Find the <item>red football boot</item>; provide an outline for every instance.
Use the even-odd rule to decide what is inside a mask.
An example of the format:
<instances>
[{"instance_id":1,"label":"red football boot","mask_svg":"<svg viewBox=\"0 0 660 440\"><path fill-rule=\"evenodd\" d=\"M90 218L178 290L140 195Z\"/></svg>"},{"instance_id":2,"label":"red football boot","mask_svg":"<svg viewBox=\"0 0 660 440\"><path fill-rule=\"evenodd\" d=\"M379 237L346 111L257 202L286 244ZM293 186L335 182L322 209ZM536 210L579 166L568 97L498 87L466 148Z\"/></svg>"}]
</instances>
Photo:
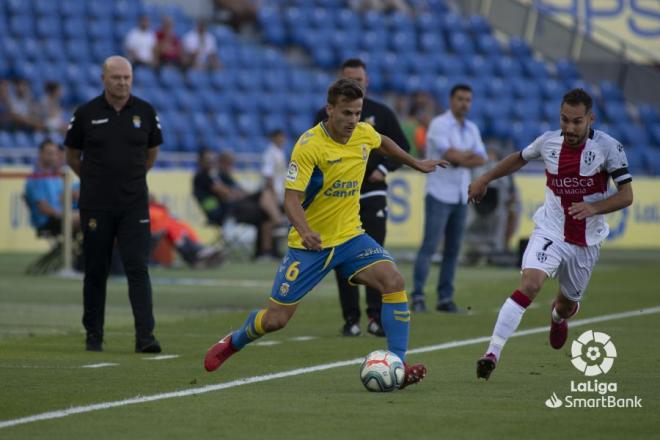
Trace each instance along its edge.
<instances>
[{"instance_id":1,"label":"red football boot","mask_svg":"<svg viewBox=\"0 0 660 440\"><path fill-rule=\"evenodd\" d=\"M423 380L427 373L426 367L422 363L418 364L410 365L404 362L405 372L404 382L400 387L401 390L410 385L415 384Z\"/></svg>"},{"instance_id":2,"label":"red football boot","mask_svg":"<svg viewBox=\"0 0 660 440\"><path fill-rule=\"evenodd\" d=\"M204 359L204 366L207 372L211 372L217 369L231 356L238 351L231 343L231 333L209 348Z\"/></svg>"},{"instance_id":3,"label":"red football boot","mask_svg":"<svg viewBox=\"0 0 660 440\"><path fill-rule=\"evenodd\" d=\"M477 377L482 378L488 380L492 372L496 368L497 362L497 356L493 353L487 353L484 357L480 358L477 362Z\"/></svg>"},{"instance_id":4,"label":"red football boot","mask_svg":"<svg viewBox=\"0 0 660 440\"><path fill-rule=\"evenodd\" d=\"M564 345L567 339L568 333L568 324L567 319L573 316L578 312L580 307L580 303L578 302L571 313L568 318L564 319L561 323L556 323L551 317L551 323L549 335L549 341L551 346L555 349L561 349ZM553 302L551 310L554 310L555 302Z\"/></svg>"}]
</instances>

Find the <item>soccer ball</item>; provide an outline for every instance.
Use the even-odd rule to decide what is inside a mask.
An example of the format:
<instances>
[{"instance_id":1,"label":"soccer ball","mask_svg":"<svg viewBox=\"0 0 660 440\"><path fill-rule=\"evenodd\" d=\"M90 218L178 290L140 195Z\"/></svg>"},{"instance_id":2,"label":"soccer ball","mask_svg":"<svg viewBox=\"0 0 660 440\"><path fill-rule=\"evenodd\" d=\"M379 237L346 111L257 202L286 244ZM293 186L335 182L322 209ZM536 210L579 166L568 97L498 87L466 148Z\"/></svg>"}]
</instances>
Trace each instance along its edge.
<instances>
[{"instance_id":1,"label":"soccer ball","mask_svg":"<svg viewBox=\"0 0 660 440\"><path fill-rule=\"evenodd\" d=\"M405 376L405 371L403 361L395 354L386 350L376 350L367 355L360 368L360 377L363 384L367 390L375 392L389 392L398 389L403 384Z\"/></svg>"}]
</instances>

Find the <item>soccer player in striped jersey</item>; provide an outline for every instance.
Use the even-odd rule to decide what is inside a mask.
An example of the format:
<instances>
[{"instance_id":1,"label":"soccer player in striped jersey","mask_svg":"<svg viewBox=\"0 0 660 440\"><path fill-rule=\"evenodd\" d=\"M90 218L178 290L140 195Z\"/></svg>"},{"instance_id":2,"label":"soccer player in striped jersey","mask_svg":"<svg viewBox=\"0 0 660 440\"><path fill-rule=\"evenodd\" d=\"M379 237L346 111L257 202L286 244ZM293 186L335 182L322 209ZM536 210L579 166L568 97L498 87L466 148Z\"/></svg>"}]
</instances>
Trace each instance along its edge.
<instances>
[{"instance_id":1,"label":"soccer player in striped jersey","mask_svg":"<svg viewBox=\"0 0 660 440\"><path fill-rule=\"evenodd\" d=\"M486 355L477 361L477 377L488 379L498 363L503 346L518 326L526 309L536 297L547 277L558 277L559 291L552 306L549 339L552 348L559 349L566 343L568 332L567 320L577 313L599 254L601 243L610 233L603 215L630 206L633 200L632 179L627 168L627 159L622 144L604 132L590 128L595 118L592 112L592 97L582 89L574 89L564 95L560 109L560 130L546 132L520 152L513 153L498 163L493 169L474 180L469 187L469 199L478 203L486 192L489 182L517 171L531 160L542 160L545 165L546 183L544 204L534 214L535 227L523 257L521 282L518 287L501 307ZM609 189L609 179L613 180L617 190L613 192Z\"/></svg>"},{"instance_id":2,"label":"soccer player in striped jersey","mask_svg":"<svg viewBox=\"0 0 660 440\"><path fill-rule=\"evenodd\" d=\"M359 213L360 191L370 151L376 149L393 159L424 173L433 172L438 166L445 167L449 164L441 160L419 160L412 157L386 136L382 136L368 124L360 121L364 92L359 83L351 79L339 79L328 89L327 104L328 120L318 124L301 135L294 148L286 177L284 208L292 226L288 239L289 249L277 272L267 308L252 311L240 329L229 334L209 349L204 360L206 371L215 371L225 360L248 344L266 334L283 328L293 316L299 302L330 272L336 269L351 283L364 284L381 292L383 302L381 318L386 335L388 349L400 357L405 363L405 379L401 388L420 381L426 374L426 368L423 364L409 365L405 360L408 343L410 316L403 278L389 253L362 229Z\"/></svg>"}]
</instances>

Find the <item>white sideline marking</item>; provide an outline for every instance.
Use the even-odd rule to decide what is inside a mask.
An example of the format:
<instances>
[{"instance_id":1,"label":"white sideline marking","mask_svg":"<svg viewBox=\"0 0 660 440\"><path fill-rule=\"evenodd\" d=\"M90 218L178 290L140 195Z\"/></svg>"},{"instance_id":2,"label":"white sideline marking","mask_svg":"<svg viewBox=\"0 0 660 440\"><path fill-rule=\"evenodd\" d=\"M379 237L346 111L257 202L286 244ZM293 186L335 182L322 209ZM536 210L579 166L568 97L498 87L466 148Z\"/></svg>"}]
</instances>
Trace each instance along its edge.
<instances>
[{"instance_id":1,"label":"white sideline marking","mask_svg":"<svg viewBox=\"0 0 660 440\"><path fill-rule=\"evenodd\" d=\"M269 340L265 341L262 341L254 343L253 345L258 346L272 346L276 345L281 344L281 341L273 340Z\"/></svg>"},{"instance_id":2,"label":"white sideline marking","mask_svg":"<svg viewBox=\"0 0 660 440\"><path fill-rule=\"evenodd\" d=\"M123 400L107 402L83 406L73 407L63 410L57 410L11 420L0 421L0 429L39 421L66 417L71 415L84 413L129 405L201 394L245 385L321 371L353 365L361 364L363 358L354 359L319 365L281 372L245 378L223 383L195 388L146 396L139 396ZM571 327L577 327L600 322L660 313L660 305L649 308L600 316L573 321ZM476 338L461 340L410 350L409 354L421 353L477 344L488 341L491 337L486 336ZM547 331L548 327L544 326L516 332L511 337L525 336Z\"/></svg>"},{"instance_id":3,"label":"white sideline marking","mask_svg":"<svg viewBox=\"0 0 660 440\"><path fill-rule=\"evenodd\" d=\"M81 368L98 368L109 367L118 365L120 365L116 363L107 362L103 363L91 364L81 366Z\"/></svg>"},{"instance_id":4,"label":"white sideline marking","mask_svg":"<svg viewBox=\"0 0 660 440\"><path fill-rule=\"evenodd\" d=\"M312 340L317 338L314 336L297 336L299 337L294 337L290 338L291 341L302 342Z\"/></svg>"},{"instance_id":5,"label":"white sideline marking","mask_svg":"<svg viewBox=\"0 0 660 440\"><path fill-rule=\"evenodd\" d=\"M177 354L173 354L169 355L160 355L148 357L144 357L141 359L146 360L154 360L154 361L170 359L178 358L180 356Z\"/></svg>"}]
</instances>

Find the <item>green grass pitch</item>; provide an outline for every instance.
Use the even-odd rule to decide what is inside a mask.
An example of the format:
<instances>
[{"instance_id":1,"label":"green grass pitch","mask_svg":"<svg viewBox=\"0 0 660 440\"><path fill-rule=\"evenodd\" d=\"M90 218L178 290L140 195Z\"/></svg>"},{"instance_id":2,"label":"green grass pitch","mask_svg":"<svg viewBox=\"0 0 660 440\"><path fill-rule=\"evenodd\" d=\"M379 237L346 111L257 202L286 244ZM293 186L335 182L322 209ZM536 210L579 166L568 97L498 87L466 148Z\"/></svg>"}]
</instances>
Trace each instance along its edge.
<instances>
[{"instance_id":1,"label":"green grass pitch","mask_svg":"<svg viewBox=\"0 0 660 440\"><path fill-rule=\"evenodd\" d=\"M660 313L600 321L571 329L567 346L557 352L548 346L546 330L510 339L490 382L475 379L475 362L485 348L485 342L409 355L412 362L424 361L430 371L424 383L396 393L368 393L360 383L356 364L242 384L238 380L355 359L385 345L385 340L368 335L355 338L340 337L341 315L332 276L306 297L288 327L249 346L212 375L203 371L202 358L208 346L242 323L247 311L265 305L276 266L272 264L230 263L214 271L152 269L157 335L170 358L159 360L133 353L132 319L124 280L110 280L106 312L106 343L104 353L84 352L81 323L82 280L51 277L27 277L22 272L34 255L0 255L0 424L44 413L196 389L227 383L232 386L195 395L164 395L159 400L88 409L79 414L0 428L1 439L254 439L473 439L564 438L581 439L658 438L660 403ZM456 302L471 309L470 315L412 314L411 349L489 336L500 305L517 284L520 274L514 269L458 268ZM660 306L660 253L605 250L595 272L578 320ZM598 397L595 393L571 393L569 384L588 380L570 363L570 344L573 338L588 329L609 333L619 354L610 373L596 377L601 382L617 382L616 397L641 397L643 408L547 408L544 402L554 393L560 396ZM550 304L557 288L557 281L550 281L524 318L519 330L548 326ZM437 266L428 278L427 299L432 305ZM412 267L403 263L399 266L410 286ZM96 368L82 366L104 363L115 365Z\"/></svg>"}]
</instances>

